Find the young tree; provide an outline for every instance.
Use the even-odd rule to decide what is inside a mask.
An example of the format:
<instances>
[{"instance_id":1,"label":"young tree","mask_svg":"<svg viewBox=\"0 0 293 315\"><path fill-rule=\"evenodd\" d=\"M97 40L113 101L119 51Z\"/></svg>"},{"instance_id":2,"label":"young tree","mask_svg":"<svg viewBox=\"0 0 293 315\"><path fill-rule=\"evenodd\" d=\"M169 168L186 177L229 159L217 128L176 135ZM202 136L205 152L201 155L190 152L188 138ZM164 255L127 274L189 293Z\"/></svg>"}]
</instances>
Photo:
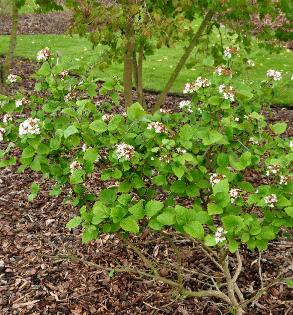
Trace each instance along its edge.
<instances>
[{"instance_id":1,"label":"young tree","mask_svg":"<svg viewBox=\"0 0 293 315\"><path fill-rule=\"evenodd\" d=\"M94 45L101 44L109 47L106 53L106 59L102 60L102 65L114 61L124 61L124 91L126 106L132 105L132 80L133 74L140 101L143 105L142 84L142 63L145 56L153 51L154 47L170 46L182 39L188 42L184 52L152 110L154 112L160 108L178 76L195 47L202 42L205 34L210 34L213 27L220 27L221 24L227 26L229 31L237 33L241 41L248 44L252 34L267 40L275 38L285 33L279 30L272 32L267 28L258 34L254 33L255 25L251 15L259 14L261 16L270 15L273 20L282 9L288 19L292 19L287 1L277 1L267 0L263 1L237 0L210 0L206 1L200 0L196 1L184 0L180 1L166 0L133 0L105 1L83 0L68 0L67 4L72 8L75 14L75 30L81 35L88 35ZM193 20L200 17L202 21L197 30L193 30ZM138 50L138 60L134 57L132 65L130 59L132 54L135 57Z\"/></svg>"}]
</instances>

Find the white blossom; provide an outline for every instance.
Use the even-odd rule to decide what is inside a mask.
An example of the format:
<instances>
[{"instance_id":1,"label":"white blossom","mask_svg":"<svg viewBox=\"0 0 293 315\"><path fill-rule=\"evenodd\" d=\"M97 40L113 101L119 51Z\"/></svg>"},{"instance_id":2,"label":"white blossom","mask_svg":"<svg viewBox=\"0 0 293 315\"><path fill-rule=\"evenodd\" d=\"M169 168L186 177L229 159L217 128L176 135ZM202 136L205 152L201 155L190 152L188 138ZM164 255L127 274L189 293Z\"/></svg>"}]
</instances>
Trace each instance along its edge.
<instances>
[{"instance_id":1,"label":"white blossom","mask_svg":"<svg viewBox=\"0 0 293 315\"><path fill-rule=\"evenodd\" d=\"M239 122L240 118L239 117L235 117L234 121L237 122Z\"/></svg>"},{"instance_id":2,"label":"white blossom","mask_svg":"<svg viewBox=\"0 0 293 315\"><path fill-rule=\"evenodd\" d=\"M80 169L78 170L82 169L82 168L81 164L77 161L73 161L70 165L70 172L72 173L75 171L73 170Z\"/></svg>"},{"instance_id":3,"label":"white blossom","mask_svg":"<svg viewBox=\"0 0 293 315\"><path fill-rule=\"evenodd\" d=\"M281 175L280 178L279 184L282 185L287 185L290 179L290 176L286 175Z\"/></svg>"},{"instance_id":4,"label":"white blossom","mask_svg":"<svg viewBox=\"0 0 293 315\"><path fill-rule=\"evenodd\" d=\"M238 48L236 47L227 47L227 49L226 47L224 51L224 55L227 59L231 59L233 54L236 54L238 52Z\"/></svg>"},{"instance_id":5,"label":"white blossom","mask_svg":"<svg viewBox=\"0 0 293 315\"><path fill-rule=\"evenodd\" d=\"M222 180L226 178L226 176L221 174L213 173L210 174L210 178L209 180L211 185L213 186L218 183Z\"/></svg>"},{"instance_id":6,"label":"white blossom","mask_svg":"<svg viewBox=\"0 0 293 315\"><path fill-rule=\"evenodd\" d=\"M40 134L40 130L39 125L40 120L36 118L28 118L28 119L21 123L19 127L19 134L20 136L30 134Z\"/></svg>"},{"instance_id":7,"label":"white blossom","mask_svg":"<svg viewBox=\"0 0 293 315\"><path fill-rule=\"evenodd\" d=\"M215 70L215 73L220 76L224 75L227 76L232 76L232 72L231 69L223 65L220 65L222 66L218 66Z\"/></svg>"},{"instance_id":8,"label":"white blossom","mask_svg":"<svg viewBox=\"0 0 293 315\"><path fill-rule=\"evenodd\" d=\"M219 93L222 94L223 94L224 99L231 101L229 102L234 102L235 100L235 91L233 87L231 86L225 86L225 84L221 84L219 87Z\"/></svg>"},{"instance_id":9,"label":"white blossom","mask_svg":"<svg viewBox=\"0 0 293 315\"><path fill-rule=\"evenodd\" d=\"M233 189L230 189L229 193L231 201L231 203L234 203L235 201L239 196L241 192L241 190L236 188L231 188Z\"/></svg>"},{"instance_id":10,"label":"white blossom","mask_svg":"<svg viewBox=\"0 0 293 315\"><path fill-rule=\"evenodd\" d=\"M9 74L7 78L7 79L10 83L14 83L17 82L18 76L13 74Z\"/></svg>"},{"instance_id":11,"label":"white blossom","mask_svg":"<svg viewBox=\"0 0 293 315\"><path fill-rule=\"evenodd\" d=\"M205 88L210 86L211 84L211 82L207 79L200 76L196 79L196 80L190 83L187 83L184 88L183 93L186 94L192 93L196 92L199 88Z\"/></svg>"},{"instance_id":12,"label":"white blossom","mask_svg":"<svg viewBox=\"0 0 293 315\"><path fill-rule=\"evenodd\" d=\"M282 73L279 71L271 69L270 68L267 72L267 77L272 79L276 81L277 81L281 80L282 76Z\"/></svg>"},{"instance_id":13,"label":"white blossom","mask_svg":"<svg viewBox=\"0 0 293 315\"><path fill-rule=\"evenodd\" d=\"M105 114L101 117L103 121L108 122L115 116L113 114L109 114L107 113Z\"/></svg>"},{"instance_id":14,"label":"white blossom","mask_svg":"<svg viewBox=\"0 0 293 315\"><path fill-rule=\"evenodd\" d=\"M154 129L155 133L162 133L166 132L166 128L165 127L162 123L158 122L152 122L148 124L147 129Z\"/></svg>"},{"instance_id":15,"label":"white blossom","mask_svg":"<svg viewBox=\"0 0 293 315\"><path fill-rule=\"evenodd\" d=\"M187 152L186 149L180 148L176 148L177 153L181 154L185 154Z\"/></svg>"},{"instance_id":16,"label":"white blossom","mask_svg":"<svg viewBox=\"0 0 293 315\"><path fill-rule=\"evenodd\" d=\"M10 121L12 121L12 116L8 114L5 114L3 117L2 121L5 125L6 124Z\"/></svg>"},{"instance_id":17,"label":"white blossom","mask_svg":"<svg viewBox=\"0 0 293 315\"><path fill-rule=\"evenodd\" d=\"M188 112L192 113L193 111L191 107L191 101L187 100L182 100L181 102L180 100L179 107L181 109L182 109L186 108L188 111Z\"/></svg>"},{"instance_id":18,"label":"white blossom","mask_svg":"<svg viewBox=\"0 0 293 315\"><path fill-rule=\"evenodd\" d=\"M77 96L76 92L75 91L71 91L66 95L64 97L64 101L67 102L73 100L75 100Z\"/></svg>"},{"instance_id":19,"label":"white blossom","mask_svg":"<svg viewBox=\"0 0 293 315\"><path fill-rule=\"evenodd\" d=\"M15 105L17 109L18 108L22 106L26 103L26 99L24 98L20 99L18 99L15 101Z\"/></svg>"},{"instance_id":20,"label":"white blossom","mask_svg":"<svg viewBox=\"0 0 293 315\"><path fill-rule=\"evenodd\" d=\"M267 167L266 176L270 176L271 174L275 174L274 175L278 173L280 170L280 166L275 164L274 165L270 165Z\"/></svg>"},{"instance_id":21,"label":"white blossom","mask_svg":"<svg viewBox=\"0 0 293 315\"><path fill-rule=\"evenodd\" d=\"M0 141L3 141L4 135L5 133L5 129L1 127L0 128Z\"/></svg>"},{"instance_id":22,"label":"white blossom","mask_svg":"<svg viewBox=\"0 0 293 315\"><path fill-rule=\"evenodd\" d=\"M36 56L37 61L47 61L49 59L50 55L50 49L47 47L45 47L45 48L41 50L37 53L37 58Z\"/></svg>"},{"instance_id":23,"label":"white blossom","mask_svg":"<svg viewBox=\"0 0 293 315\"><path fill-rule=\"evenodd\" d=\"M255 67L255 62L253 60L249 59L248 58L247 62L246 62L249 67Z\"/></svg>"},{"instance_id":24,"label":"white blossom","mask_svg":"<svg viewBox=\"0 0 293 315\"><path fill-rule=\"evenodd\" d=\"M87 149L87 145L84 143L82 146L82 150L84 153Z\"/></svg>"},{"instance_id":25,"label":"white blossom","mask_svg":"<svg viewBox=\"0 0 293 315\"><path fill-rule=\"evenodd\" d=\"M63 70L60 74L61 80L65 80L63 79L70 74L69 73L67 70Z\"/></svg>"},{"instance_id":26,"label":"white blossom","mask_svg":"<svg viewBox=\"0 0 293 315\"><path fill-rule=\"evenodd\" d=\"M255 145L258 145L259 143L259 142L256 138L252 137L250 137L249 139L249 143L250 142Z\"/></svg>"},{"instance_id":27,"label":"white blossom","mask_svg":"<svg viewBox=\"0 0 293 315\"><path fill-rule=\"evenodd\" d=\"M215 233L215 240L217 244L222 242L226 240L225 234L227 234L227 230L226 232L222 227L218 227Z\"/></svg>"},{"instance_id":28,"label":"white blossom","mask_svg":"<svg viewBox=\"0 0 293 315\"><path fill-rule=\"evenodd\" d=\"M135 153L134 147L125 143L121 143L117 145L116 146L116 154L118 159L123 158L130 160L133 156Z\"/></svg>"},{"instance_id":29,"label":"white blossom","mask_svg":"<svg viewBox=\"0 0 293 315\"><path fill-rule=\"evenodd\" d=\"M293 148L293 141L292 139L289 143L289 147L292 148Z\"/></svg>"},{"instance_id":30,"label":"white blossom","mask_svg":"<svg viewBox=\"0 0 293 315\"><path fill-rule=\"evenodd\" d=\"M264 201L268 206L268 207L272 208L275 207L276 204L278 200L276 195L274 194L272 194L264 197Z\"/></svg>"}]
</instances>

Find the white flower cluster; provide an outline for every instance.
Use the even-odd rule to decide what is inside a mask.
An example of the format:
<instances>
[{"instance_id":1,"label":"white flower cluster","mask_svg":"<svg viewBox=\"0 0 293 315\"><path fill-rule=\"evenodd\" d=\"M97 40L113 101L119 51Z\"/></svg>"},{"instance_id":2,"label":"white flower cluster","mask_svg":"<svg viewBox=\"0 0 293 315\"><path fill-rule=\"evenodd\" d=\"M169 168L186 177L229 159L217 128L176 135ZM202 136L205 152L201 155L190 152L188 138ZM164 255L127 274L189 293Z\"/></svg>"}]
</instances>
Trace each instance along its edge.
<instances>
[{"instance_id":1,"label":"white flower cluster","mask_svg":"<svg viewBox=\"0 0 293 315\"><path fill-rule=\"evenodd\" d=\"M276 81L277 81L281 80L282 76L282 73L280 71L272 70L274 69L269 69L267 72L267 77L272 79Z\"/></svg>"},{"instance_id":2,"label":"white flower cluster","mask_svg":"<svg viewBox=\"0 0 293 315\"><path fill-rule=\"evenodd\" d=\"M10 83L14 83L17 82L18 78L18 76L13 74L9 74L7 78L7 79Z\"/></svg>"},{"instance_id":3,"label":"white flower cluster","mask_svg":"<svg viewBox=\"0 0 293 315\"><path fill-rule=\"evenodd\" d=\"M233 54L236 54L238 52L238 48L236 47L227 47L227 49L226 47L224 51L224 55L227 59L231 59Z\"/></svg>"},{"instance_id":4,"label":"white flower cluster","mask_svg":"<svg viewBox=\"0 0 293 315\"><path fill-rule=\"evenodd\" d=\"M280 183L279 181L280 185L287 185L288 183L291 178L290 176L286 175L281 175L280 178Z\"/></svg>"},{"instance_id":5,"label":"white flower cluster","mask_svg":"<svg viewBox=\"0 0 293 315\"><path fill-rule=\"evenodd\" d=\"M258 145L259 143L259 141L253 137L250 137L249 140L249 142L255 145Z\"/></svg>"},{"instance_id":6,"label":"white flower cluster","mask_svg":"<svg viewBox=\"0 0 293 315\"><path fill-rule=\"evenodd\" d=\"M166 163L170 163L171 161L171 157L168 155L166 154L164 155L160 157L159 156L159 160Z\"/></svg>"},{"instance_id":7,"label":"white flower cluster","mask_svg":"<svg viewBox=\"0 0 293 315\"><path fill-rule=\"evenodd\" d=\"M21 123L19 127L19 134L20 136L30 134L40 134L40 130L39 125L40 120L36 118L28 118L28 119Z\"/></svg>"},{"instance_id":8,"label":"white flower cluster","mask_svg":"<svg viewBox=\"0 0 293 315\"><path fill-rule=\"evenodd\" d=\"M192 113L193 111L191 107L191 101L187 100L182 100L181 102L180 100L179 107L181 109L182 109L186 108L188 112Z\"/></svg>"},{"instance_id":9,"label":"white flower cluster","mask_svg":"<svg viewBox=\"0 0 293 315\"><path fill-rule=\"evenodd\" d=\"M230 189L229 193L231 201L231 203L234 203L235 201L239 196L241 192L241 190L236 188L231 188L233 189Z\"/></svg>"},{"instance_id":10,"label":"white flower cluster","mask_svg":"<svg viewBox=\"0 0 293 315\"><path fill-rule=\"evenodd\" d=\"M18 108L28 103L28 100L24 98L20 99L18 99L15 101L15 105L17 109Z\"/></svg>"},{"instance_id":11,"label":"white flower cluster","mask_svg":"<svg viewBox=\"0 0 293 315\"><path fill-rule=\"evenodd\" d=\"M278 200L276 195L274 194L270 194L272 195L269 195L265 197L264 198L264 202L269 206L267 207L273 208L276 204Z\"/></svg>"},{"instance_id":12,"label":"white flower cluster","mask_svg":"<svg viewBox=\"0 0 293 315\"><path fill-rule=\"evenodd\" d=\"M4 128L0 127L0 141L3 141L5 130Z\"/></svg>"},{"instance_id":13,"label":"white flower cluster","mask_svg":"<svg viewBox=\"0 0 293 315\"><path fill-rule=\"evenodd\" d=\"M115 116L113 114L109 114L107 113L105 114L101 117L104 122L108 122Z\"/></svg>"},{"instance_id":14,"label":"white flower cluster","mask_svg":"<svg viewBox=\"0 0 293 315\"><path fill-rule=\"evenodd\" d=\"M280 166L276 164L272 165L270 165L267 167L266 176L270 176L271 174L275 174L274 175L278 173L280 170Z\"/></svg>"},{"instance_id":15,"label":"white flower cluster","mask_svg":"<svg viewBox=\"0 0 293 315\"><path fill-rule=\"evenodd\" d=\"M231 101L229 102L234 102L235 100L235 91L233 87L231 86L225 86L225 84L221 84L219 87L219 93L223 94L224 99Z\"/></svg>"},{"instance_id":16,"label":"white flower cluster","mask_svg":"<svg viewBox=\"0 0 293 315\"><path fill-rule=\"evenodd\" d=\"M61 80L64 80L65 77L69 75L69 71L65 70L61 71L60 74Z\"/></svg>"},{"instance_id":17,"label":"white flower cluster","mask_svg":"<svg viewBox=\"0 0 293 315\"><path fill-rule=\"evenodd\" d=\"M77 161L73 161L70 165L70 172L72 173L75 171L73 170L80 169L82 168L81 164Z\"/></svg>"},{"instance_id":18,"label":"white flower cluster","mask_svg":"<svg viewBox=\"0 0 293 315\"><path fill-rule=\"evenodd\" d=\"M226 176L221 174L213 173L210 174L210 178L209 180L211 185L213 186L218 183L222 180L226 178Z\"/></svg>"},{"instance_id":19,"label":"white flower cluster","mask_svg":"<svg viewBox=\"0 0 293 315\"><path fill-rule=\"evenodd\" d=\"M188 153L187 152L185 149L181 148L176 148L177 153L182 154Z\"/></svg>"},{"instance_id":20,"label":"white flower cluster","mask_svg":"<svg viewBox=\"0 0 293 315\"><path fill-rule=\"evenodd\" d=\"M37 58L36 56L37 61L47 61L49 59L50 55L50 49L47 47L45 47L45 48L41 50L37 53Z\"/></svg>"},{"instance_id":21,"label":"white flower cluster","mask_svg":"<svg viewBox=\"0 0 293 315\"><path fill-rule=\"evenodd\" d=\"M70 91L66 96L65 94L64 101L67 102L73 100L75 100L77 97L77 93L74 91Z\"/></svg>"},{"instance_id":22,"label":"white flower cluster","mask_svg":"<svg viewBox=\"0 0 293 315\"><path fill-rule=\"evenodd\" d=\"M3 117L2 121L5 125L6 124L10 121L12 121L12 116L8 114L5 114Z\"/></svg>"},{"instance_id":23,"label":"white flower cluster","mask_svg":"<svg viewBox=\"0 0 293 315\"><path fill-rule=\"evenodd\" d=\"M232 76L232 72L230 68L229 68L224 65L220 65L222 66L218 66L215 71L216 74L220 76L224 75L225 76Z\"/></svg>"},{"instance_id":24,"label":"white flower cluster","mask_svg":"<svg viewBox=\"0 0 293 315\"><path fill-rule=\"evenodd\" d=\"M248 67L255 67L255 62L253 60L249 59L248 59L246 63L247 63Z\"/></svg>"},{"instance_id":25,"label":"white flower cluster","mask_svg":"<svg viewBox=\"0 0 293 315\"><path fill-rule=\"evenodd\" d=\"M155 133L162 133L166 132L166 128L165 127L162 123L158 122L152 122L148 124L147 129L154 129L155 131Z\"/></svg>"},{"instance_id":26,"label":"white flower cluster","mask_svg":"<svg viewBox=\"0 0 293 315\"><path fill-rule=\"evenodd\" d=\"M207 79L200 76L193 82L189 83L188 82L185 86L183 92L185 94L193 93L199 89L200 88L205 88L210 86L211 84L211 82Z\"/></svg>"},{"instance_id":27,"label":"white flower cluster","mask_svg":"<svg viewBox=\"0 0 293 315\"><path fill-rule=\"evenodd\" d=\"M226 240L225 234L227 234L227 230L226 232L222 227L218 227L215 233L215 240L217 244L222 242Z\"/></svg>"},{"instance_id":28,"label":"white flower cluster","mask_svg":"<svg viewBox=\"0 0 293 315\"><path fill-rule=\"evenodd\" d=\"M134 147L125 143L121 143L116 146L116 154L118 158L118 159L123 158L130 160L133 156L135 153Z\"/></svg>"}]
</instances>

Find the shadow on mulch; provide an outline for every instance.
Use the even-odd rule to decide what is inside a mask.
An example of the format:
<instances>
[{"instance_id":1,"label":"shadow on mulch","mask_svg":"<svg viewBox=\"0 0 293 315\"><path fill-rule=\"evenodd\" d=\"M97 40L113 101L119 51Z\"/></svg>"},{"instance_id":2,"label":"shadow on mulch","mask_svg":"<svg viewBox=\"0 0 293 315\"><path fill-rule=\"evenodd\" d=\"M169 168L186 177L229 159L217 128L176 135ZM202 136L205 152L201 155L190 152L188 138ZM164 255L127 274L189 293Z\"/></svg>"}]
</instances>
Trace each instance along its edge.
<instances>
[{"instance_id":1,"label":"shadow on mulch","mask_svg":"<svg viewBox=\"0 0 293 315\"><path fill-rule=\"evenodd\" d=\"M112 275L105 271L89 266L86 262L91 261L104 266L113 268L118 264L144 269L139 258L116 237L104 235L98 240L86 245L81 244L81 229L70 231L65 228L65 223L78 211L70 205L65 203L63 199L70 195L70 190L65 190L62 195L55 199L49 198L49 191L52 187L52 183L44 179L38 174L28 171L17 175L15 167L0 170L0 315L41 314L71 314L75 315L96 314L106 315L147 314L185 315L198 314L229 314L229 308L220 301L208 298L200 299L190 298L186 300L181 299L165 285L124 273ZM183 263L186 287L193 289L208 289L213 285L211 276L220 281L222 275L198 248L188 240L178 236L176 242L183 252ZM261 259L262 278L264 283L282 273L286 276L293 276L293 248L291 239L281 235L276 241L271 242L269 250L262 254ZM248 308L248 314L281 315L293 313L293 292L284 285L276 285L256 303ZM142 242L145 254L156 260L163 276L175 277L174 253L167 243L156 234L147 231L132 240ZM259 255L242 248L241 252L244 262L244 268L239 279L239 284L246 298L252 296L261 286L259 272ZM17 59L11 72L25 77L22 83L27 90L31 91L34 83L29 77L38 68L35 63ZM286 120L292 128L292 111L285 109L273 109L271 121ZM42 184L41 193L32 204L27 199L31 184L34 180ZM100 182L100 173L98 169L89 179L87 185L97 193L105 183ZM174 108L182 98L170 96L165 104L166 108ZM155 95L149 92L146 99L152 103ZM231 259L231 266L235 266L235 262ZM74 260L75 255L80 259Z\"/></svg>"}]
</instances>

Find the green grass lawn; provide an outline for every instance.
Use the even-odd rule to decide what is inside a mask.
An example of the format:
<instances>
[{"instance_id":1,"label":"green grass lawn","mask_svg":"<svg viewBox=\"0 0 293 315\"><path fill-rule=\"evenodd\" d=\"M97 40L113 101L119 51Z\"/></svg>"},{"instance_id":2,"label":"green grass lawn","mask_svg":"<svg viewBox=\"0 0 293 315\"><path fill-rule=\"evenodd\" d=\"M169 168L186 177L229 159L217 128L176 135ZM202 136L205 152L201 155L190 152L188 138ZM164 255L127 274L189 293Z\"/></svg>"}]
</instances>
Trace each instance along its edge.
<instances>
[{"instance_id":1,"label":"green grass lawn","mask_svg":"<svg viewBox=\"0 0 293 315\"><path fill-rule=\"evenodd\" d=\"M71 37L66 35L22 35L18 37L15 55L18 56L35 59L37 51L47 46L56 51L66 60L71 61L75 58L77 62L81 62L87 58L91 58L93 61L98 59L103 49L102 47L98 47L93 50L91 44L88 40L75 36ZM148 57L144 64L143 72L144 86L148 89L161 91L166 81L180 57L182 53L182 45L177 47L169 49L167 48L162 48L153 55ZM240 79L245 80L261 81L265 79L267 69L283 70L283 76L289 78L293 73L293 53L285 49L279 54L272 54L264 50L257 53L253 58L257 66L244 74ZM184 68L173 87L172 92L181 93L184 85L188 81L193 80L199 75L204 74L207 69L200 65L190 69ZM95 74L98 79L106 80L114 75L122 76L122 64L113 64L103 72L97 69ZM293 89L279 92L279 94L275 97L274 104L293 104ZM0 53L7 50L9 36L0 36Z\"/></svg>"}]
</instances>

